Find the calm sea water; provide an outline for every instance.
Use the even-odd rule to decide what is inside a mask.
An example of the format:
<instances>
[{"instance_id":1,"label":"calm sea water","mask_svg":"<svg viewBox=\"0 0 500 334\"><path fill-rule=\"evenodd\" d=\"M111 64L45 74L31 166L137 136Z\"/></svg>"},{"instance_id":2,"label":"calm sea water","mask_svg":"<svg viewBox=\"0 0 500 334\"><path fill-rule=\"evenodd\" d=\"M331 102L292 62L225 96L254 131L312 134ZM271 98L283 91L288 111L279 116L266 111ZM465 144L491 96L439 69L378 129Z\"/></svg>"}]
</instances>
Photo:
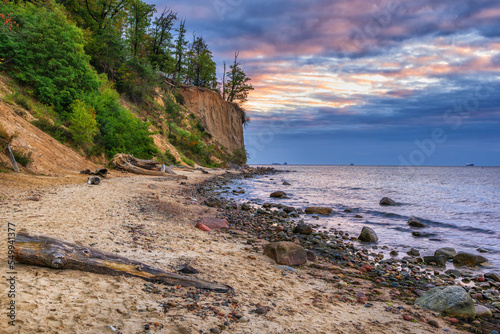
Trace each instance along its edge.
<instances>
[{"instance_id":1,"label":"calm sea water","mask_svg":"<svg viewBox=\"0 0 500 334\"><path fill-rule=\"evenodd\" d=\"M350 236L358 236L363 226L371 226L379 236L379 246L388 246L401 252L407 251L409 246L416 248L424 255L433 255L434 251L441 247L453 247L458 251L465 251L478 254L478 248L486 249L489 253L481 254L490 260L496 270L500 270L500 167L416 167L366 166L274 166L278 169L289 170L293 172L236 181L231 188L243 187L247 193L238 196L232 195L228 196L241 201L254 200L259 203L268 202L277 202L301 208L309 206L326 206L334 208L334 215L317 220L305 215L300 217L308 222L321 225L325 228L333 227L349 233ZM425 237L414 237L411 232L416 230L406 223L411 216L416 217L428 226L418 230L431 235ZM386 207L378 205L381 197L389 197L400 204L396 206ZM290 198L276 200L268 197L275 190L284 190ZM344 213L346 207L355 209L354 213ZM355 214L363 215L363 218L354 218ZM283 181L288 181L291 185L282 185Z\"/></svg>"}]
</instances>

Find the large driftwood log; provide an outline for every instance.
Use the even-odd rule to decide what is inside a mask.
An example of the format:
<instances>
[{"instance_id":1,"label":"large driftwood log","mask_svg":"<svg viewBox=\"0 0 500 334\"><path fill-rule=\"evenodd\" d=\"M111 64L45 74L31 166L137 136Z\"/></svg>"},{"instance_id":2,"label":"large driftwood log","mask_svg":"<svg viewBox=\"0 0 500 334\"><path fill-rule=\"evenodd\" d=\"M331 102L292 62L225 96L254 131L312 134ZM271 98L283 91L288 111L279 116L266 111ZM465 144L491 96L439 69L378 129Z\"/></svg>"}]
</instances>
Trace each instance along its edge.
<instances>
[{"instance_id":1,"label":"large driftwood log","mask_svg":"<svg viewBox=\"0 0 500 334\"><path fill-rule=\"evenodd\" d=\"M162 165L155 161L151 160L144 160L135 158L131 155L123 154L116 154L112 161L113 165L120 169L137 174L157 176L166 176L181 179L187 179L187 177L182 175L178 175L173 172L170 168L166 168L164 173L162 170Z\"/></svg>"},{"instance_id":2,"label":"large driftwood log","mask_svg":"<svg viewBox=\"0 0 500 334\"><path fill-rule=\"evenodd\" d=\"M186 286L193 287L221 292L228 292L233 290L229 286L210 282L194 278L167 272L149 265L110 253L93 248L78 244L71 243L64 240L42 235L36 235L32 234L25 229L21 229L17 234L15 240L15 260L22 263L48 267L58 269L71 269L85 271L102 274L132 276L141 278L145 280L164 284Z\"/></svg>"}]
</instances>

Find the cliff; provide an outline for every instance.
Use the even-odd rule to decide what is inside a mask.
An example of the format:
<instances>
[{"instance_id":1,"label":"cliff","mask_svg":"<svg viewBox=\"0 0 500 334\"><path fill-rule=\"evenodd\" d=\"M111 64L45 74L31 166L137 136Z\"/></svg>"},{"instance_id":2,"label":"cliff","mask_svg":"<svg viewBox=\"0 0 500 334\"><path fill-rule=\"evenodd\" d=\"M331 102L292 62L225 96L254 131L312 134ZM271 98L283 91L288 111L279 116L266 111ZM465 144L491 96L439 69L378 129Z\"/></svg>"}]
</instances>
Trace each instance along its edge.
<instances>
[{"instance_id":1,"label":"cliff","mask_svg":"<svg viewBox=\"0 0 500 334\"><path fill-rule=\"evenodd\" d=\"M180 88L180 93L184 99L184 106L197 117L205 128L213 137L218 142L231 153L236 149L244 149L243 125L245 116L244 112L237 104L224 101L218 94L210 90L193 86L182 85Z\"/></svg>"}]
</instances>

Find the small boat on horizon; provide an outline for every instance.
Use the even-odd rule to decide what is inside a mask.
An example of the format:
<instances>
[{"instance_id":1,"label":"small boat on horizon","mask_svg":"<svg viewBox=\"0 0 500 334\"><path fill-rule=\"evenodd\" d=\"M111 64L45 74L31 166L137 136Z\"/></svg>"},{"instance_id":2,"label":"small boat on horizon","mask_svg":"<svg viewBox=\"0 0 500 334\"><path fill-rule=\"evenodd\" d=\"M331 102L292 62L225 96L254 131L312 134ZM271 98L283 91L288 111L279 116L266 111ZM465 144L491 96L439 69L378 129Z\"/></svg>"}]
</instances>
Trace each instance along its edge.
<instances>
[{"instance_id":1,"label":"small boat on horizon","mask_svg":"<svg viewBox=\"0 0 500 334\"><path fill-rule=\"evenodd\" d=\"M473 166L475 165L472 163L466 163L465 166L470 166L468 167Z\"/></svg>"}]
</instances>

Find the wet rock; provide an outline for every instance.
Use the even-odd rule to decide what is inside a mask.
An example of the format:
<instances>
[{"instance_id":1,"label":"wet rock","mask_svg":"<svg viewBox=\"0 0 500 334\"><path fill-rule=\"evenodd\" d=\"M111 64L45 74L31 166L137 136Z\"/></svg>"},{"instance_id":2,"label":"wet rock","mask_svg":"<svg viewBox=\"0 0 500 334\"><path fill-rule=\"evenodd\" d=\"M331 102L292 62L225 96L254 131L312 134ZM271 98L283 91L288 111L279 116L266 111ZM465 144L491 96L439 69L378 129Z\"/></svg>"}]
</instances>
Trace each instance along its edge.
<instances>
[{"instance_id":1,"label":"wet rock","mask_svg":"<svg viewBox=\"0 0 500 334\"><path fill-rule=\"evenodd\" d=\"M435 251L434 256L438 256L441 255L446 257L446 259L453 259L456 255L456 251L454 248L448 247L442 247L444 248L439 248L439 249Z\"/></svg>"},{"instance_id":2,"label":"wet rock","mask_svg":"<svg viewBox=\"0 0 500 334\"><path fill-rule=\"evenodd\" d=\"M484 248L479 248L476 250L480 253L489 253L489 250Z\"/></svg>"},{"instance_id":3,"label":"wet rock","mask_svg":"<svg viewBox=\"0 0 500 334\"><path fill-rule=\"evenodd\" d=\"M234 194L244 194L245 192L245 190L243 189L236 190L236 189L232 191Z\"/></svg>"},{"instance_id":4,"label":"wet rock","mask_svg":"<svg viewBox=\"0 0 500 334\"><path fill-rule=\"evenodd\" d=\"M221 203L217 198L213 198L213 197L205 200L204 203L206 206L213 207L221 207L222 204Z\"/></svg>"},{"instance_id":5,"label":"wet rock","mask_svg":"<svg viewBox=\"0 0 500 334\"><path fill-rule=\"evenodd\" d=\"M444 255L441 255L437 256L424 256L423 259L424 263L430 264L434 263L439 266L444 266L446 263L446 257L442 256Z\"/></svg>"},{"instance_id":6,"label":"wet rock","mask_svg":"<svg viewBox=\"0 0 500 334\"><path fill-rule=\"evenodd\" d=\"M445 275L446 274L452 277L457 278L461 277L462 275L462 273L458 270L454 269L450 269L446 271L445 270Z\"/></svg>"},{"instance_id":7,"label":"wet rock","mask_svg":"<svg viewBox=\"0 0 500 334\"><path fill-rule=\"evenodd\" d=\"M284 180L283 185L291 185L289 182L285 181Z\"/></svg>"},{"instance_id":8,"label":"wet rock","mask_svg":"<svg viewBox=\"0 0 500 334\"><path fill-rule=\"evenodd\" d=\"M251 210L252 208L248 203L244 203L242 204L241 205L241 209L247 211Z\"/></svg>"},{"instance_id":9,"label":"wet rock","mask_svg":"<svg viewBox=\"0 0 500 334\"><path fill-rule=\"evenodd\" d=\"M346 208L345 207L344 212L349 213L351 213L355 211L351 208Z\"/></svg>"},{"instance_id":10,"label":"wet rock","mask_svg":"<svg viewBox=\"0 0 500 334\"><path fill-rule=\"evenodd\" d=\"M285 192L281 191L276 191L272 193L271 192L270 197L277 198L283 198L287 196Z\"/></svg>"},{"instance_id":11,"label":"wet rock","mask_svg":"<svg viewBox=\"0 0 500 334\"><path fill-rule=\"evenodd\" d=\"M289 213L296 212L296 208L289 206L285 206L283 209L284 212Z\"/></svg>"},{"instance_id":12,"label":"wet rock","mask_svg":"<svg viewBox=\"0 0 500 334\"><path fill-rule=\"evenodd\" d=\"M387 197L383 197L380 201L379 204L381 205L388 206L392 206L396 205L396 202L393 200Z\"/></svg>"},{"instance_id":13,"label":"wet rock","mask_svg":"<svg viewBox=\"0 0 500 334\"><path fill-rule=\"evenodd\" d=\"M454 264L461 266L461 265L470 266L475 266L488 261L485 257L478 255L473 254L464 252L459 252L454 258L453 260Z\"/></svg>"},{"instance_id":14,"label":"wet rock","mask_svg":"<svg viewBox=\"0 0 500 334\"><path fill-rule=\"evenodd\" d=\"M310 226L303 223L300 223L296 225L293 230L293 233L299 234L306 235L312 234L313 230Z\"/></svg>"},{"instance_id":15,"label":"wet rock","mask_svg":"<svg viewBox=\"0 0 500 334\"><path fill-rule=\"evenodd\" d=\"M408 221L408 225L409 225L413 227L422 228L426 227L426 225L416 218L414 217L410 217Z\"/></svg>"},{"instance_id":16,"label":"wet rock","mask_svg":"<svg viewBox=\"0 0 500 334\"><path fill-rule=\"evenodd\" d=\"M227 220L226 219L222 219L210 217L203 217L199 222L199 224L201 224L207 227L212 230L217 230L225 228L229 228L229 225Z\"/></svg>"},{"instance_id":17,"label":"wet rock","mask_svg":"<svg viewBox=\"0 0 500 334\"><path fill-rule=\"evenodd\" d=\"M457 286L449 286L447 287L435 287L425 292L424 295L416 300L415 304L440 313L453 317L462 317L466 318L469 317L473 318L476 314L474 303L472 298L463 287Z\"/></svg>"},{"instance_id":18,"label":"wet rock","mask_svg":"<svg viewBox=\"0 0 500 334\"><path fill-rule=\"evenodd\" d=\"M484 277L487 278L491 279L496 282L500 282L500 275L498 273L494 272L489 272L484 274Z\"/></svg>"},{"instance_id":19,"label":"wet rock","mask_svg":"<svg viewBox=\"0 0 500 334\"><path fill-rule=\"evenodd\" d=\"M376 242L378 241L378 237L373 229L369 228L371 227L363 227L361 232L359 236L358 235L358 240L359 240L363 242Z\"/></svg>"},{"instance_id":20,"label":"wet rock","mask_svg":"<svg viewBox=\"0 0 500 334\"><path fill-rule=\"evenodd\" d=\"M307 260L311 262L315 262L317 261L317 257L315 253L313 251L307 250Z\"/></svg>"},{"instance_id":21,"label":"wet rock","mask_svg":"<svg viewBox=\"0 0 500 334\"><path fill-rule=\"evenodd\" d=\"M332 208L326 207L308 207L305 209L305 213L308 214L313 214L328 215L332 213L333 212Z\"/></svg>"},{"instance_id":22,"label":"wet rock","mask_svg":"<svg viewBox=\"0 0 500 334\"><path fill-rule=\"evenodd\" d=\"M492 317L493 314L492 314L491 310L486 307L482 305L476 304L475 307L476 317L479 318L488 318Z\"/></svg>"},{"instance_id":23,"label":"wet rock","mask_svg":"<svg viewBox=\"0 0 500 334\"><path fill-rule=\"evenodd\" d=\"M390 252L391 257L392 256L398 256L399 254L397 251L393 250Z\"/></svg>"},{"instance_id":24,"label":"wet rock","mask_svg":"<svg viewBox=\"0 0 500 334\"><path fill-rule=\"evenodd\" d=\"M407 252L407 254L414 257L418 257L420 256L420 252L417 249L413 248L411 250Z\"/></svg>"},{"instance_id":25,"label":"wet rock","mask_svg":"<svg viewBox=\"0 0 500 334\"><path fill-rule=\"evenodd\" d=\"M358 214L357 215L356 213L355 218L363 218L363 216Z\"/></svg>"},{"instance_id":26,"label":"wet rock","mask_svg":"<svg viewBox=\"0 0 500 334\"><path fill-rule=\"evenodd\" d=\"M292 242L283 241L281 242L275 242L267 244L264 249L264 255L265 255L275 260L278 264L292 266L305 264L307 260L307 251L301 246L297 244Z\"/></svg>"}]
</instances>

